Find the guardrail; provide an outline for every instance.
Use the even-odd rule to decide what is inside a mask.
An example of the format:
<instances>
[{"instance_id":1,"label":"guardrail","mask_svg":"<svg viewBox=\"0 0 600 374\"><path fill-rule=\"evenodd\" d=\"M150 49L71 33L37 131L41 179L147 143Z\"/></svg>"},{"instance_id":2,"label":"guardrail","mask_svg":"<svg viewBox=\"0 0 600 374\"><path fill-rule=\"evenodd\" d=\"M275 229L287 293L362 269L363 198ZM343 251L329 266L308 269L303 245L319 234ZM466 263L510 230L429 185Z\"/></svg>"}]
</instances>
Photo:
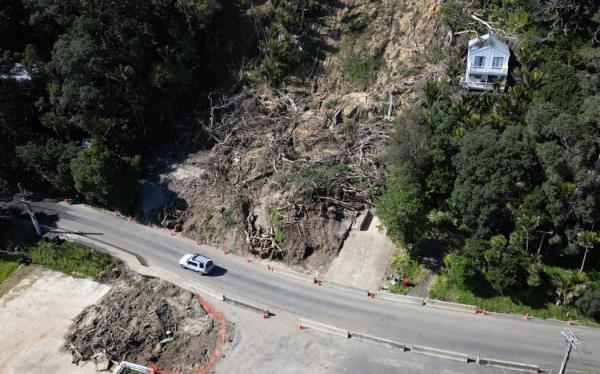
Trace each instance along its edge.
<instances>
[{"instance_id":1,"label":"guardrail","mask_svg":"<svg viewBox=\"0 0 600 374\"><path fill-rule=\"evenodd\" d=\"M376 298L386 300L416 305L425 305L427 301L423 298L405 295L389 293L390 292L377 292L375 295Z\"/></svg>"},{"instance_id":2,"label":"guardrail","mask_svg":"<svg viewBox=\"0 0 600 374\"><path fill-rule=\"evenodd\" d=\"M425 305L431 307L450 310L456 311L467 312L475 313L479 308L477 306L465 304L456 303L443 301L432 299L425 299L424 302Z\"/></svg>"},{"instance_id":3,"label":"guardrail","mask_svg":"<svg viewBox=\"0 0 600 374\"><path fill-rule=\"evenodd\" d=\"M363 289L334 282L325 280L324 280L320 282L322 285L327 287L354 293L363 295L367 295L368 291L367 289Z\"/></svg>"},{"instance_id":4,"label":"guardrail","mask_svg":"<svg viewBox=\"0 0 600 374\"><path fill-rule=\"evenodd\" d=\"M509 361L506 361L494 359L478 357L477 361L480 365L498 368L505 369L514 370L523 372L534 373L539 373L539 366Z\"/></svg>"},{"instance_id":5,"label":"guardrail","mask_svg":"<svg viewBox=\"0 0 600 374\"><path fill-rule=\"evenodd\" d=\"M260 314L265 318L267 318L272 315L267 307L259 306L253 303L246 301L241 300L230 296L223 295L222 301L236 306L241 307Z\"/></svg>"},{"instance_id":6,"label":"guardrail","mask_svg":"<svg viewBox=\"0 0 600 374\"><path fill-rule=\"evenodd\" d=\"M355 332L349 332L352 339L362 340L366 342L384 346L395 349L400 349L403 353L405 350L405 344L386 339L369 335L363 333Z\"/></svg>"},{"instance_id":7,"label":"guardrail","mask_svg":"<svg viewBox=\"0 0 600 374\"><path fill-rule=\"evenodd\" d=\"M469 362L469 356L466 354L450 351L434 348L427 347L418 345L414 345L411 347L411 351L418 354L437 357L457 361L467 363Z\"/></svg>"},{"instance_id":8,"label":"guardrail","mask_svg":"<svg viewBox=\"0 0 600 374\"><path fill-rule=\"evenodd\" d=\"M192 289L194 291L216 299L220 301L224 301L225 295L202 285L191 283L193 282L188 282L188 287Z\"/></svg>"},{"instance_id":9,"label":"guardrail","mask_svg":"<svg viewBox=\"0 0 600 374\"><path fill-rule=\"evenodd\" d=\"M346 338L350 338L351 336L349 331L330 325L306 319L299 319L299 325L300 329L311 329L329 334L338 336Z\"/></svg>"}]
</instances>

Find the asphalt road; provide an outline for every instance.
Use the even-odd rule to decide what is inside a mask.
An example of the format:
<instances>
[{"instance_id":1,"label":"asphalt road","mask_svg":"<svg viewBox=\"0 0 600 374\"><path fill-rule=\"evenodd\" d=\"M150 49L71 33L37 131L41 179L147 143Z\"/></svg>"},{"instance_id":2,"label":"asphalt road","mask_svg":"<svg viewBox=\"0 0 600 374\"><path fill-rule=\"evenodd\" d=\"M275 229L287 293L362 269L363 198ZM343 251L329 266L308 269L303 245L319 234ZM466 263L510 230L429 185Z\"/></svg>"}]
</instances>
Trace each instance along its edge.
<instances>
[{"instance_id":1,"label":"asphalt road","mask_svg":"<svg viewBox=\"0 0 600 374\"><path fill-rule=\"evenodd\" d=\"M35 211L59 215L58 229L77 231L141 256L153 265L205 284L226 294L232 294L260 304L266 304L276 314L279 309L344 328L390 339L409 344L417 344L491 358L535 364L547 371L557 372L565 349L564 339L560 333L566 326L562 324L540 321L478 315L389 302L326 287L315 287L311 284L270 272L254 263L249 264L239 256L225 255L222 250L207 246L198 247L193 241L116 217L111 214L79 205L68 205L61 203L38 202L31 204ZM575 326L573 330L582 342L571 354L567 372L578 373L600 372L600 330ZM178 265L178 260L184 253L206 253L221 269L212 276L203 276L181 269Z\"/></svg>"}]
</instances>

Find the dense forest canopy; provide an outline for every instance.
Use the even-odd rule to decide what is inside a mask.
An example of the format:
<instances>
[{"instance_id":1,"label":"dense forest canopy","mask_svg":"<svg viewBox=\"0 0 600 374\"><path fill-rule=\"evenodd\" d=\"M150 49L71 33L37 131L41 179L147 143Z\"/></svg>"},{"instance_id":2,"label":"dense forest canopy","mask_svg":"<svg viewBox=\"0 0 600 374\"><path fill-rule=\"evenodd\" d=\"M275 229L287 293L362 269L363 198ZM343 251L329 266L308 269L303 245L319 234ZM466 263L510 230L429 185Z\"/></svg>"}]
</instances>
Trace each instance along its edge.
<instances>
[{"instance_id":1,"label":"dense forest canopy","mask_svg":"<svg viewBox=\"0 0 600 374\"><path fill-rule=\"evenodd\" d=\"M0 73L7 74L17 63L24 65L32 77L34 88L29 90L4 89L0 91L0 151L3 161L0 166L0 191L14 192L17 181L25 182L30 188L70 196L76 193L90 202L125 209L132 208L135 191L131 183L112 185L115 181L108 171L115 162L120 165L120 172L136 175L140 166L140 155L145 156L170 133L175 123L188 121L192 127L202 121L187 120L202 111L210 90L236 88L231 72L241 60L256 59L264 80L275 85L291 78L293 68L306 60L310 36L303 25L325 9L324 3L312 0L294 1L275 1L267 11L254 9L263 2L241 1L223 3L217 0L155 0L149 1L77 0L57 1L39 0L6 0L0 10ZM104 155L105 165L83 164L85 157L77 157L83 139L94 139L94 150ZM82 179L100 182L96 191L80 188ZM123 199L105 191L117 192L128 196ZM98 199L104 195L114 197Z\"/></svg>"},{"instance_id":2,"label":"dense forest canopy","mask_svg":"<svg viewBox=\"0 0 600 374\"><path fill-rule=\"evenodd\" d=\"M447 278L456 287L475 290L483 295L495 292L503 294L521 291L540 293L544 265L558 265L587 271L592 280L599 278L597 233L600 229L600 6L597 1L531 1L480 1L471 9L492 23L501 37L503 29L511 46L511 80L506 92L458 92L456 83L430 82L425 88L423 105L412 109L398 120L388 156L393 169L377 208L393 236L404 242L417 257L424 251L451 252L446 261ZM455 32L473 27L462 3L450 2L443 5L441 13L447 28ZM464 56L466 39L474 37L472 33L461 37L452 53L456 61ZM581 279L572 281L573 289L564 292L579 296ZM476 24L481 34L488 32L482 24ZM598 305L592 314L600 312Z\"/></svg>"}]
</instances>

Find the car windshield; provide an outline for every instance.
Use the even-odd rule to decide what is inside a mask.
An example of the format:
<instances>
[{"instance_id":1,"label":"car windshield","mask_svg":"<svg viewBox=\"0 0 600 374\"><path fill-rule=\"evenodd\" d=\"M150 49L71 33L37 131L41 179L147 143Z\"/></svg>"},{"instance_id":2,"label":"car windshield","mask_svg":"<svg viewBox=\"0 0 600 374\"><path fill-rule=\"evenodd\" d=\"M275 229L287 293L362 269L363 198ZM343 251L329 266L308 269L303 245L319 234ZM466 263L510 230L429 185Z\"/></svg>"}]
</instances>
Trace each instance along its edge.
<instances>
[{"instance_id":1,"label":"car windshield","mask_svg":"<svg viewBox=\"0 0 600 374\"><path fill-rule=\"evenodd\" d=\"M208 268L212 266L213 264L211 260L208 260L206 263L206 268Z\"/></svg>"}]
</instances>

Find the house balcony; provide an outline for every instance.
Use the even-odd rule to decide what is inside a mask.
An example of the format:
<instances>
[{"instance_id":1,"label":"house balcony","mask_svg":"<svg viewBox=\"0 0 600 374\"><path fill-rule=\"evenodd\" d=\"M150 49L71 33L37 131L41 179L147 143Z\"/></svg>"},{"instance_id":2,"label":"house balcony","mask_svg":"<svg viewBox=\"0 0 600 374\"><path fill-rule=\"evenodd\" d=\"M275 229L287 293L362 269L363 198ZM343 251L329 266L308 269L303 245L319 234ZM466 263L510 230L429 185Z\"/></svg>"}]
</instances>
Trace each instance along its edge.
<instances>
[{"instance_id":1,"label":"house balcony","mask_svg":"<svg viewBox=\"0 0 600 374\"><path fill-rule=\"evenodd\" d=\"M507 75L508 73L508 67L503 67L475 66L471 65L468 69L470 74L491 75Z\"/></svg>"},{"instance_id":2,"label":"house balcony","mask_svg":"<svg viewBox=\"0 0 600 374\"><path fill-rule=\"evenodd\" d=\"M503 92L505 88L505 82L492 83L494 82L489 82L471 81L463 79L460 83L460 87L468 89L491 91L496 87L497 87Z\"/></svg>"}]
</instances>

